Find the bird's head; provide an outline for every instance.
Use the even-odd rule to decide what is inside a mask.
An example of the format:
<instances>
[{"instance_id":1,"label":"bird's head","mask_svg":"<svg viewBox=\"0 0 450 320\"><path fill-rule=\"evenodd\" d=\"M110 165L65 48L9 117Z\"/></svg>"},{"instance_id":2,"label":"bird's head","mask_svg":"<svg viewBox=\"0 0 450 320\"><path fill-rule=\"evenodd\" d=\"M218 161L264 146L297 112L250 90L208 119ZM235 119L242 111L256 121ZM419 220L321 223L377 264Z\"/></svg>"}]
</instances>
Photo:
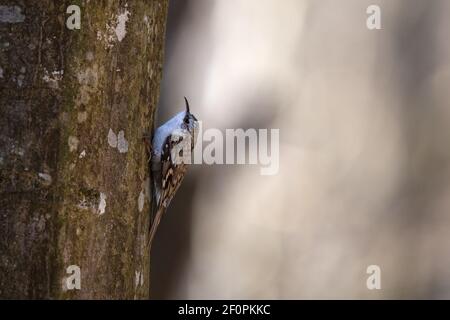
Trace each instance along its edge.
<instances>
[{"instance_id":1,"label":"bird's head","mask_svg":"<svg viewBox=\"0 0 450 320\"><path fill-rule=\"evenodd\" d=\"M193 149L197 140L199 125L197 118L191 113L190 112L190 108L189 103L186 97L184 97L186 106L186 110L184 115L183 120L182 128L188 131L192 138L191 144L192 142L191 148Z\"/></svg>"}]
</instances>

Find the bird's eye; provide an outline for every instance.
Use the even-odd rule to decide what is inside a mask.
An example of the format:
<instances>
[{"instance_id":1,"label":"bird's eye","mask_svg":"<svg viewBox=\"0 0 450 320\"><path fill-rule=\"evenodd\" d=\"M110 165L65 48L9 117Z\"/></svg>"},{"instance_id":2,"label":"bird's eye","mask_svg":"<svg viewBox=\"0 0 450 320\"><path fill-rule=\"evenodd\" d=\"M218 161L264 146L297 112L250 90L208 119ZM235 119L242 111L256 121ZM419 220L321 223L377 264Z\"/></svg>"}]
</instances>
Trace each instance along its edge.
<instances>
[{"instance_id":1,"label":"bird's eye","mask_svg":"<svg viewBox=\"0 0 450 320\"><path fill-rule=\"evenodd\" d=\"M190 117L186 116L184 118L184 123L187 124L189 123L189 118Z\"/></svg>"}]
</instances>

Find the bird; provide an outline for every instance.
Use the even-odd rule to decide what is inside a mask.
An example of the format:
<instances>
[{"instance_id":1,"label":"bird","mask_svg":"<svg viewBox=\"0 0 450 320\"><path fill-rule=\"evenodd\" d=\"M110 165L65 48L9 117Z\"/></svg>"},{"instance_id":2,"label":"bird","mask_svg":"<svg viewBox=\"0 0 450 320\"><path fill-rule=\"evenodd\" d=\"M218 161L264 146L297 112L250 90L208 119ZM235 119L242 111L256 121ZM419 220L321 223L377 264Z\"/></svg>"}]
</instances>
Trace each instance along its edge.
<instances>
[{"instance_id":1,"label":"bird","mask_svg":"<svg viewBox=\"0 0 450 320\"><path fill-rule=\"evenodd\" d=\"M154 191L154 205L152 211L154 217L150 223L148 237L148 247L151 248L155 235L162 217L183 181L186 174L188 165L191 163L191 155L197 140L199 124L198 120L190 111L189 101L184 96L185 104L185 110L177 114L158 128L156 130L153 136L152 143L149 151L150 155L150 162ZM145 136L148 145L149 136Z\"/></svg>"}]
</instances>

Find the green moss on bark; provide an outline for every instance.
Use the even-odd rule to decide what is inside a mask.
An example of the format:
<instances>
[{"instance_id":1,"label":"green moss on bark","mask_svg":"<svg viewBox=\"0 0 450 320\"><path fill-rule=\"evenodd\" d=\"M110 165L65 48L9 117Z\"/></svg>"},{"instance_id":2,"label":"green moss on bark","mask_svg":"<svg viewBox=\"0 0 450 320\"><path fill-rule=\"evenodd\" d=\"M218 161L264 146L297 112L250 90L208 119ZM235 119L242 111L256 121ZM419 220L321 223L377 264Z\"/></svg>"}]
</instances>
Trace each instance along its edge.
<instances>
[{"instance_id":1,"label":"green moss on bark","mask_svg":"<svg viewBox=\"0 0 450 320\"><path fill-rule=\"evenodd\" d=\"M0 135L0 167L1 209L0 232L2 238L0 268L0 296L6 298L149 298L149 253L145 249L148 220L149 200L145 184L149 177L146 152L142 140L142 134L150 129L158 99L161 76L167 1L74 1L63 3L59 1L27 1L22 5L25 21L16 25L0 25L0 46L7 39L13 47L0 55L0 65L3 69L1 104L8 107L2 108L0 121L5 123ZM81 9L81 30L69 30L65 27L66 7L77 3ZM81 270L81 290L65 290L66 267L77 264ZM27 66L21 88L17 83L23 63ZM147 195L143 209L139 211L138 198L143 191ZM111 130L119 145L107 140Z\"/></svg>"}]
</instances>

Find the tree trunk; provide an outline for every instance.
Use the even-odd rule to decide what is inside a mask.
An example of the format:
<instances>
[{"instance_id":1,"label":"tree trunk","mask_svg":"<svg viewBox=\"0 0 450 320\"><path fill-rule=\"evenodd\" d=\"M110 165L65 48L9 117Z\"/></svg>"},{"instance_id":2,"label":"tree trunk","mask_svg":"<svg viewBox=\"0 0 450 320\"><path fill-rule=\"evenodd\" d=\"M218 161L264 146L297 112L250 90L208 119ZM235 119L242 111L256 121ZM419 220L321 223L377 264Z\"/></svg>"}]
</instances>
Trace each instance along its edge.
<instances>
[{"instance_id":1,"label":"tree trunk","mask_svg":"<svg viewBox=\"0 0 450 320\"><path fill-rule=\"evenodd\" d=\"M148 156L141 136L153 126L155 106L158 100L162 67L167 1L134 0L130 1L67 1L36 0L28 1L2 1L0 5L0 280L0 298L70 299L75 298L124 299L149 298L149 255L146 244L150 210ZM80 29L73 28L76 14L71 5L80 7Z\"/></svg>"}]
</instances>

